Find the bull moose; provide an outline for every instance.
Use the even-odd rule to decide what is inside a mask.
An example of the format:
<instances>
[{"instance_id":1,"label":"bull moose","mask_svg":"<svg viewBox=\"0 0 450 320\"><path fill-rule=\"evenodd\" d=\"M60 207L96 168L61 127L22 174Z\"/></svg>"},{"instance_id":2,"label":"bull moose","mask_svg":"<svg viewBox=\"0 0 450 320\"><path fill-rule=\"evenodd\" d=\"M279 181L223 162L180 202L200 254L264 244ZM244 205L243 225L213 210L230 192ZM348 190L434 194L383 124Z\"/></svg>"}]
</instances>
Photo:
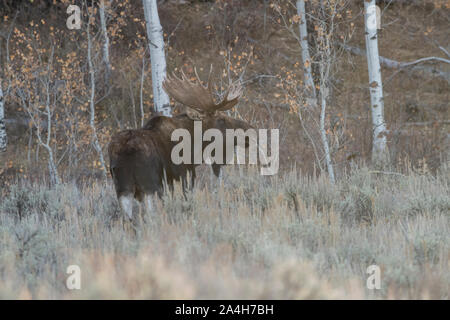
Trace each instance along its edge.
<instances>
[{"instance_id":1,"label":"bull moose","mask_svg":"<svg viewBox=\"0 0 450 320\"><path fill-rule=\"evenodd\" d=\"M212 91L211 78L211 71L206 87L202 84L196 71L196 81L190 81L183 71L181 78L174 75L166 77L163 83L163 87L170 97L187 107L185 113L170 117L158 115L153 117L140 129L122 131L114 135L108 147L110 162L110 170L121 209L126 217L132 221L132 208L133 198L144 203L145 211L152 212L152 197L155 193L161 195L165 183L172 189L174 181L181 181L184 189L188 184L189 177L192 186L195 178L195 168L198 164L193 162L188 163L174 164L171 158L171 152L176 143L170 139L174 129L183 128L189 131L192 135L194 131L194 121L201 120L202 128L206 130L212 128L217 129L224 133L226 129L239 129L246 130L252 127L247 122L230 117L223 113L236 105L242 93L242 88L240 84L231 84L220 102L215 103ZM212 163L212 168L215 175L219 177L221 164ZM191 156L195 158L195 151L193 146ZM201 148L198 152L203 152L205 145L204 143ZM235 139L231 143L235 144Z\"/></svg>"}]
</instances>

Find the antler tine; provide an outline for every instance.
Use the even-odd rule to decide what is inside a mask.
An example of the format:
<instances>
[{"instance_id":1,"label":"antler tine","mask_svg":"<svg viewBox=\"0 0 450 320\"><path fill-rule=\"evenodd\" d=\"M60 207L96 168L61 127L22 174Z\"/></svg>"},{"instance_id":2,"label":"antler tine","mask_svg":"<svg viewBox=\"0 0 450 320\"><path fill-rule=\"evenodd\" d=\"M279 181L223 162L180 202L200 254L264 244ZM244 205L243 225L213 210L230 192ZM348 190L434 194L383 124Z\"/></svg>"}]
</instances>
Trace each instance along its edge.
<instances>
[{"instance_id":1,"label":"antler tine","mask_svg":"<svg viewBox=\"0 0 450 320\"><path fill-rule=\"evenodd\" d=\"M232 84L230 91L228 93L227 100L232 100L238 98L242 95L242 86L240 81L236 84Z\"/></svg>"},{"instance_id":2,"label":"antler tine","mask_svg":"<svg viewBox=\"0 0 450 320\"><path fill-rule=\"evenodd\" d=\"M206 86L202 84L202 82L198 74L196 67L194 69L194 73L195 71L196 78L199 84L206 89L208 89L208 91L212 98L212 76L211 78L212 70L212 63L210 67L210 72L208 76L208 80L207 81Z\"/></svg>"},{"instance_id":3,"label":"antler tine","mask_svg":"<svg viewBox=\"0 0 450 320\"><path fill-rule=\"evenodd\" d=\"M196 76L196 81L197 79L198 84L204 87L202 84L201 80L198 74L196 67L194 67L194 72Z\"/></svg>"},{"instance_id":4,"label":"antler tine","mask_svg":"<svg viewBox=\"0 0 450 320\"><path fill-rule=\"evenodd\" d=\"M181 67L181 73L182 77L179 79L186 82L190 84L192 83L189 78L185 73L183 69Z\"/></svg>"},{"instance_id":5,"label":"antler tine","mask_svg":"<svg viewBox=\"0 0 450 320\"><path fill-rule=\"evenodd\" d=\"M212 76L213 66L211 63L210 67L210 71L208 77L208 87L210 87L212 91Z\"/></svg>"},{"instance_id":6,"label":"antler tine","mask_svg":"<svg viewBox=\"0 0 450 320\"><path fill-rule=\"evenodd\" d=\"M163 84L164 90L174 99L192 109L194 109L203 113L213 113L217 111L222 111L230 109L235 105L236 105L242 93L242 87L240 82L230 85L224 96L223 100L220 103L216 104L213 97L211 76L212 72L212 64L211 66L207 84L205 87L201 81L196 68L194 70L197 80L196 82L191 81L181 68L181 78L174 73L170 76L167 76Z\"/></svg>"},{"instance_id":7,"label":"antler tine","mask_svg":"<svg viewBox=\"0 0 450 320\"><path fill-rule=\"evenodd\" d=\"M223 101L216 105L215 110L218 111L223 111L228 110L234 107L238 102L238 101L242 94L242 86L240 82L238 82L230 85L227 91L224 95L224 97Z\"/></svg>"},{"instance_id":8,"label":"antler tine","mask_svg":"<svg viewBox=\"0 0 450 320\"><path fill-rule=\"evenodd\" d=\"M181 68L181 78L177 77L174 72L172 76L167 77L163 84L163 87L168 94L174 99L190 108L194 109L201 112L210 112L214 108L215 104L212 95L207 88L205 88L201 83L195 83L191 81Z\"/></svg>"}]
</instances>

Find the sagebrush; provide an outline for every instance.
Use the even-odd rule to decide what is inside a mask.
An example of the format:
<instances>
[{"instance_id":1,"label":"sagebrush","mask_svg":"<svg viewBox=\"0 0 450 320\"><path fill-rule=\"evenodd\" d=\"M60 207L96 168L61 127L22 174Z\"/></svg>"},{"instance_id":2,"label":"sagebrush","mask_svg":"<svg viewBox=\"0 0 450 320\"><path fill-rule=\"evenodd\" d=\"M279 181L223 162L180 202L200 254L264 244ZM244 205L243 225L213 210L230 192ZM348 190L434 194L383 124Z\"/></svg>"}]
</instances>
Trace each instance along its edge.
<instances>
[{"instance_id":1,"label":"sagebrush","mask_svg":"<svg viewBox=\"0 0 450 320\"><path fill-rule=\"evenodd\" d=\"M449 168L443 167L437 175L411 173L407 175L372 172L366 168L355 169L340 178L338 184L332 186L325 177L312 178L295 171L273 177L259 176L256 170L240 170L228 168L222 183L210 178L209 168L201 174L201 183L184 197L179 188L156 201L156 213L147 216L142 209L136 233L124 229L113 189L109 182L66 183L51 189L45 185L20 182L2 191L0 206L0 298L146 298L161 299L252 298L297 299L346 298L425 298L448 299L450 286L449 259L450 240L449 235L450 225ZM77 264L82 270L82 289L70 291L65 286L67 266ZM381 266L381 290L368 290L366 268L373 264Z\"/></svg>"}]
</instances>

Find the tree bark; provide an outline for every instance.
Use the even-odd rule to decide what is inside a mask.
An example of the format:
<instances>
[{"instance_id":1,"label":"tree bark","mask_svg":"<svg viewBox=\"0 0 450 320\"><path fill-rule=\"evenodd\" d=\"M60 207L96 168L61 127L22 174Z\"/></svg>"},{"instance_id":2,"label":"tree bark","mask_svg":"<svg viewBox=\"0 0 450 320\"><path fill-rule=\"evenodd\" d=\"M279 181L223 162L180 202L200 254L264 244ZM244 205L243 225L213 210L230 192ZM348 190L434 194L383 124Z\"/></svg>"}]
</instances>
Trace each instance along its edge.
<instances>
[{"instance_id":1,"label":"tree bark","mask_svg":"<svg viewBox=\"0 0 450 320\"><path fill-rule=\"evenodd\" d=\"M421 58L414 61L409 62L405 62L393 60L379 55L380 63L386 67L392 69L404 69L409 68L413 71L422 71L430 76L434 77L438 77L444 79L450 84L450 73L445 71L440 70L434 66L425 66L420 64L427 62L439 62L448 63L446 59L441 58L437 57L431 57ZM360 48L341 43L338 43L342 48L356 55L362 56L366 56L367 54L364 50L360 49Z\"/></svg>"},{"instance_id":2,"label":"tree bark","mask_svg":"<svg viewBox=\"0 0 450 320\"><path fill-rule=\"evenodd\" d=\"M331 183L335 184L334 168L332 162L328 139L326 135L325 120L328 95L328 83L330 66L332 62L330 45L326 46L322 46L320 54L320 78L318 82L320 83L320 112L318 128L322 145L329 178ZM300 36L300 42L302 54L302 60L304 72L304 82L306 87L307 101L307 106L310 110L309 112L317 113L319 108L319 101L317 95L311 66L312 62L310 55L310 50L308 40L307 22L306 17L305 4L304 0L298 0L296 3L297 9L297 13L300 18L299 30ZM315 155L317 159L319 167L321 168L320 160L316 149L314 139L310 134L303 121L300 109L299 111L301 124L307 136L311 141Z\"/></svg>"},{"instance_id":3,"label":"tree bark","mask_svg":"<svg viewBox=\"0 0 450 320\"><path fill-rule=\"evenodd\" d=\"M299 30L302 58L304 73L304 81L311 99L316 100L316 94L315 87L312 74L312 70L311 65L312 63L309 51L307 24L305 9L305 4L304 0L298 0L296 4L298 16L300 17Z\"/></svg>"},{"instance_id":4,"label":"tree bark","mask_svg":"<svg viewBox=\"0 0 450 320\"><path fill-rule=\"evenodd\" d=\"M0 83L0 152L5 152L7 147L7 136L5 124L4 119L4 98L2 89L1 84L1 80Z\"/></svg>"},{"instance_id":5,"label":"tree bark","mask_svg":"<svg viewBox=\"0 0 450 320\"><path fill-rule=\"evenodd\" d=\"M146 51L144 51L142 59L142 65L140 81L140 103L141 127L145 126L144 125L145 120L144 116L145 116L143 104L143 93L145 74L145 57Z\"/></svg>"},{"instance_id":6,"label":"tree bark","mask_svg":"<svg viewBox=\"0 0 450 320\"><path fill-rule=\"evenodd\" d=\"M326 134L325 121L327 103L328 93L329 89L326 86L326 84L322 84L320 89L321 93L321 103L320 126L320 131L322 142L324 149L325 159L327 167L329 178L331 183L334 184L335 180L334 168L332 162L328 141Z\"/></svg>"},{"instance_id":7,"label":"tree bark","mask_svg":"<svg viewBox=\"0 0 450 320\"><path fill-rule=\"evenodd\" d=\"M146 22L147 34L149 42L152 76L154 103L155 112L159 113L166 116L171 116L170 100L167 94L163 89L162 84L166 76L166 65L164 45L163 32L159 18L156 0L143 0L145 18Z\"/></svg>"},{"instance_id":8,"label":"tree bark","mask_svg":"<svg viewBox=\"0 0 450 320\"><path fill-rule=\"evenodd\" d=\"M387 131L384 116L384 104L383 91L380 62L378 48L378 42L376 16L376 9L375 0L364 0L365 16L365 36L369 78L370 102L370 106L372 117L372 128L373 132L372 151L372 162L376 165L384 165L388 159L388 155L386 139L386 135Z\"/></svg>"},{"instance_id":9,"label":"tree bark","mask_svg":"<svg viewBox=\"0 0 450 320\"><path fill-rule=\"evenodd\" d=\"M109 38L107 33L106 22L105 11L105 7L104 0L100 0L99 12L100 14L101 27L104 39L103 50L103 59L107 69L107 72L108 76L111 70L111 67L109 55Z\"/></svg>"},{"instance_id":10,"label":"tree bark","mask_svg":"<svg viewBox=\"0 0 450 320\"><path fill-rule=\"evenodd\" d=\"M87 24L87 41L88 39L87 47L88 51L87 55L89 71L90 79L90 100L89 98L90 106L90 126L92 131L93 141L93 145L99 156L99 160L102 167L102 173L105 179L107 176L107 170L103 154L102 149L99 142L96 128L95 123L95 72L94 67L92 61L92 42L90 32L90 15Z\"/></svg>"}]
</instances>

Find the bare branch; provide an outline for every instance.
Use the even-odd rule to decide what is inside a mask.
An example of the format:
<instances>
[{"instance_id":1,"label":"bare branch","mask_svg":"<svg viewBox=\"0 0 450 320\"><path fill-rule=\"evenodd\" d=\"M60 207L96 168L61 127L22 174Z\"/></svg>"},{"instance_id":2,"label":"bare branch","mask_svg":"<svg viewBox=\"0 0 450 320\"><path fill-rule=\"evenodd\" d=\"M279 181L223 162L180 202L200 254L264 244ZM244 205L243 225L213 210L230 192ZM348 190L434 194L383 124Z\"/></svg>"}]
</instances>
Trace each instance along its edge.
<instances>
[{"instance_id":1,"label":"bare branch","mask_svg":"<svg viewBox=\"0 0 450 320\"><path fill-rule=\"evenodd\" d=\"M428 66L416 66L420 63L434 60L447 63L450 63L450 60L435 57L423 58L410 62L401 62L380 56L380 61L382 65L388 68L395 69L401 69L409 67L412 67L412 70L419 71L424 71L428 74L432 76L440 77L450 83L450 73ZM342 43L338 43L342 48L351 53L357 55L362 56L366 55L365 51L357 47L350 46Z\"/></svg>"}]
</instances>

